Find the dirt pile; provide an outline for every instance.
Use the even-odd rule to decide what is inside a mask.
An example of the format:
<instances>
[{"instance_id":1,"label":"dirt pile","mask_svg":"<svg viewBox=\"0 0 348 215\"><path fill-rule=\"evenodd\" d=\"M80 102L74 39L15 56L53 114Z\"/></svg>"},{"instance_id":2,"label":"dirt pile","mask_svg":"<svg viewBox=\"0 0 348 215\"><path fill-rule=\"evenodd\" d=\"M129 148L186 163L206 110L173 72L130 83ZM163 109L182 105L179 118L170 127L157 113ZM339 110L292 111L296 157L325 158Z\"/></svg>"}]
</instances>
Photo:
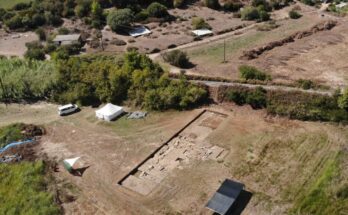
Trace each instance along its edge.
<instances>
[{"instance_id":1,"label":"dirt pile","mask_svg":"<svg viewBox=\"0 0 348 215\"><path fill-rule=\"evenodd\" d=\"M240 59L245 60L250 60L255 59L262 54L267 51L274 49L275 47L279 47L289 43L295 42L297 40L310 36L319 32L324 31L330 30L336 26L338 22L331 20L317 24L310 29L305 31L297 32L283 39L276 41L271 42L261 47L253 49L248 51L244 51L242 57L241 55Z\"/></svg>"}]
</instances>

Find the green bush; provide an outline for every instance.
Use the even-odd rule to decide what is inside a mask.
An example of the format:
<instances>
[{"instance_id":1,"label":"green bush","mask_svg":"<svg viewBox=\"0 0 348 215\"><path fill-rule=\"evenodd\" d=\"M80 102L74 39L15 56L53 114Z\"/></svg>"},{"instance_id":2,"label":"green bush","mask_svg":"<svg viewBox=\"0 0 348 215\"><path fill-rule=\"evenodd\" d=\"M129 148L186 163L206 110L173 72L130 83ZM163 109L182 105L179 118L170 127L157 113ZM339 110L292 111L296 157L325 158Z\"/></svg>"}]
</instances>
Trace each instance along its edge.
<instances>
[{"instance_id":1,"label":"green bush","mask_svg":"<svg viewBox=\"0 0 348 215\"><path fill-rule=\"evenodd\" d=\"M28 59L35 60L45 60L45 53L42 45L38 42L31 42L26 44L27 50L25 53L24 57Z\"/></svg>"},{"instance_id":2,"label":"green bush","mask_svg":"<svg viewBox=\"0 0 348 215\"><path fill-rule=\"evenodd\" d=\"M232 101L238 105L242 105L246 104L246 98L247 92L245 91L236 90L232 89L232 90L227 91L227 95L226 96L229 101Z\"/></svg>"},{"instance_id":3,"label":"green bush","mask_svg":"<svg viewBox=\"0 0 348 215\"><path fill-rule=\"evenodd\" d=\"M221 6L219 2L219 0L204 0L204 5L209 8L214 9L219 9Z\"/></svg>"},{"instance_id":4,"label":"green bush","mask_svg":"<svg viewBox=\"0 0 348 215\"><path fill-rule=\"evenodd\" d=\"M256 7L250 6L246 6L241 12L241 16L242 20L251 20L264 21L268 21L270 18L270 16L268 12L266 11L265 10L263 6Z\"/></svg>"},{"instance_id":5,"label":"green bush","mask_svg":"<svg viewBox=\"0 0 348 215\"><path fill-rule=\"evenodd\" d=\"M257 88L246 95L246 103L252 106L252 108L257 109L266 107L267 103L266 90L265 90L261 87L257 87Z\"/></svg>"},{"instance_id":6,"label":"green bush","mask_svg":"<svg viewBox=\"0 0 348 215\"><path fill-rule=\"evenodd\" d=\"M183 6L185 2L185 0L173 0L173 7L175 8L179 8Z\"/></svg>"},{"instance_id":7,"label":"green bush","mask_svg":"<svg viewBox=\"0 0 348 215\"><path fill-rule=\"evenodd\" d=\"M261 71L254 67L245 65L243 65L239 67L240 78L246 80L260 80L262 81L271 80L271 79L270 75L267 74L262 71Z\"/></svg>"},{"instance_id":8,"label":"green bush","mask_svg":"<svg viewBox=\"0 0 348 215\"><path fill-rule=\"evenodd\" d=\"M290 12L289 10L289 17L292 19L298 19L303 16L299 13L299 12L295 10L291 10Z\"/></svg>"},{"instance_id":9,"label":"green bush","mask_svg":"<svg viewBox=\"0 0 348 215\"><path fill-rule=\"evenodd\" d=\"M211 29L211 26L207 23L206 23L204 19L200 17L194 17L192 20L192 24L191 22L193 29L197 30L195 29Z\"/></svg>"},{"instance_id":10,"label":"green bush","mask_svg":"<svg viewBox=\"0 0 348 215\"><path fill-rule=\"evenodd\" d=\"M157 2L155 2L151 3L147 8L147 11L150 17L154 17L159 18L167 17L169 15L166 7L163 5Z\"/></svg>"},{"instance_id":11,"label":"green bush","mask_svg":"<svg viewBox=\"0 0 348 215\"><path fill-rule=\"evenodd\" d=\"M129 27L134 20L133 12L129 9L121 9L117 10L114 10L110 12L107 18L107 22L111 29L116 32L121 30L125 28L125 27Z\"/></svg>"},{"instance_id":12,"label":"green bush","mask_svg":"<svg viewBox=\"0 0 348 215\"><path fill-rule=\"evenodd\" d=\"M178 50L174 50L163 54L163 60L177 67L184 68L188 67L190 64L189 58L188 57L186 53L182 51Z\"/></svg>"},{"instance_id":13,"label":"green bush","mask_svg":"<svg viewBox=\"0 0 348 215\"><path fill-rule=\"evenodd\" d=\"M58 29L58 34L61 35L68 35L70 33L69 29L66 28L66 27L62 27Z\"/></svg>"},{"instance_id":14,"label":"green bush","mask_svg":"<svg viewBox=\"0 0 348 215\"><path fill-rule=\"evenodd\" d=\"M35 32L38 36L40 41L45 41L46 39L46 34L43 28L38 28Z\"/></svg>"},{"instance_id":15,"label":"green bush","mask_svg":"<svg viewBox=\"0 0 348 215\"><path fill-rule=\"evenodd\" d=\"M339 96L338 101L338 106L343 109L347 111L348 111L348 88L346 88L341 96Z\"/></svg>"},{"instance_id":16,"label":"green bush","mask_svg":"<svg viewBox=\"0 0 348 215\"><path fill-rule=\"evenodd\" d=\"M237 2L231 0L229 1L224 3L223 8L226 11L236 12L238 11L244 6L243 3L237 1Z\"/></svg>"}]
</instances>

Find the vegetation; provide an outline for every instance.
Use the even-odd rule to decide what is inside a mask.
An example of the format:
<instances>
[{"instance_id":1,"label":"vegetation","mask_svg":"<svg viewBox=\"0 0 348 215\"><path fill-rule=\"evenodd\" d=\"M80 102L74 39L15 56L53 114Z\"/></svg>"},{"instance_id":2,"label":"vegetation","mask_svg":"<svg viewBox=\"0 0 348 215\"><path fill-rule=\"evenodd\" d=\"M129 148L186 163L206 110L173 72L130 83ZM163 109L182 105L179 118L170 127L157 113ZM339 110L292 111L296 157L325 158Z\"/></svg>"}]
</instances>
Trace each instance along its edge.
<instances>
[{"instance_id":1,"label":"vegetation","mask_svg":"<svg viewBox=\"0 0 348 215\"><path fill-rule=\"evenodd\" d=\"M239 67L240 78L246 80L260 80L262 81L271 80L271 79L270 75L266 74L265 72L261 71L254 67L245 65L243 65Z\"/></svg>"},{"instance_id":2,"label":"vegetation","mask_svg":"<svg viewBox=\"0 0 348 215\"><path fill-rule=\"evenodd\" d=\"M223 6L223 8L225 11L236 12L238 11L244 6L242 2L230 0L230 1L225 2Z\"/></svg>"},{"instance_id":3,"label":"vegetation","mask_svg":"<svg viewBox=\"0 0 348 215\"><path fill-rule=\"evenodd\" d=\"M24 136L22 132L23 128L23 124L15 123L17 124L13 124L3 127L0 128L0 148L2 148L11 143L22 139L24 138Z\"/></svg>"},{"instance_id":4,"label":"vegetation","mask_svg":"<svg viewBox=\"0 0 348 215\"><path fill-rule=\"evenodd\" d=\"M0 186L0 214L21 214L25 215L48 214L52 215L61 214L59 206L54 203L53 196L46 191L47 184L45 178L45 164L41 161L39 161L34 163L22 162L18 164L0 164L0 182L3 186Z\"/></svg>"},{"instance_id":5,"label":"vegetation","mask_svg":"<svg viewBox=\"0 0 348 215\"><path fill-rule=\"evenodd\" d=\"M39 42L33 41L35 42L27 43L26 44L27 50L24 56L25 56L25 58L32 60L45 60L45 53L43 47L43 45Z\"/></svg>"},{"instance_id":6,"label":"vegetation","mask_svg":"<svg viewBox=\"0 0 348 215\"><path fill-rule=\"evenodd\" d=\"M346 193L347 186L343 186L340 190L336 191L332 190L331 185L339 183L340 173L340 163L344 153L340 152L334 157L329 159L325 161L323 169L320 174L297 200L291 214L314 214L318 215L335 214L342 214L347 210L348 196L344 193Z\"/></svg>"},{"instance_id":7,"label":"vegetation","mask_svg":"<svg viewBox=\"0 0 348 215\"><path fill-rule=\"evenodd\" d=\"M197 30L198 29L211 29L211 26L207 23L206 23L204 19L200 17L194 17L192 20L192 24L191 22L193 29Z\"/></svg>"},{"instance_id":8,"label":"vegetation","mask_svg":"<svg viewBox=\"0 0 348 215\"><path fill-rule=\"evenodd\" d=\"M262 22L263 21L268 21L270 18L270 16L268 12L262 6L260 7L247 6L242 10L241 15L242 20L254 20Z\"/></svg>"},{"instance_id":9,"label":"vegetation","mask_svg":"<svg viewBox=\"0 0 348 215\"><path fill-rule=\"evenodd\" d=\"M227 91L227 99L234 102L239 105L249 104L250 105L255 109L263 108L266 107L266 92L263 88L259 87L254 90L249 91L239 90L231 90Z\"/></svg>"},{"instance_id":10,"label":"vegetation","mask_svg":"<svg viewBox=\"0 0 348 215\"><path fill-rule=\"evenodd\" d=\"M16 5L22 3L27 3L31 1L29 0L10 0L12 1L4 0L0 0L0 8L9 9L13 8Z\"/></svg>"},{"instance_id":11,"label":"vegetation","mask_svg":"<svg viewBox=\"0 0 348 215\"><path fill-rule=\"evenodd\" d=\"M348 111L348 88L346 88L343 93L338 99L338 105L340 108L345 110Z\"/></svg>"},{"instance_id":12,"label":"vegetation","mask_svg":"<svg viewBox=\"0 0 348 215\"><path fill-rule=\"evenodd\" d=\"M175 50L163 54L163 59L167 62L174 66L181 68L187 68L191 64L188 57L186 53L180 50Z\"/></svg>"},{"instance_id":13,"label":"vegetation","mask_svg":"<svg viewBox=\"0 0 348 215\"><path fill-rule=\"evenodd\" d=\"M302 89L309 90L307 89L315 88L315 83L313 81L304 79L300 79L296 81L298 86L302 88Z\"/></svg>"},{"instance_id":14,"label":"vegetation","mask_svg":"<svg viewBox=\"0 0 348 215\"><path fill-rule=\"evenodd\" d=\"M0 59L0 102L12 101L12 102L24 100L32 100L49 98L51 95L55 86L57 79L57 72L56 67L54 62L44 61L38 61L32 60L30 61L18 59Z\"/></svg>"},{"instance_id":15,"label":"vegetation","mask_svg":"<svg viewBox=\"0 0 348 215\"><path fill-rule=\"evenodd\" d=\"M111 29L116 32L121 30L125 28L125 27L129 27L134 20L133 12L129 9L121 9L117 10L114 10L110 12L107 18L107 22Z\"/></svg>"},{"instance_id":16,"label":"vegetation","mask_svg":"<svg viewBox=\"0 0 348 215\"><path fill-rule=\"evenodd\" d=\"M150 4L147 8L147 12L151 18L152 17L160 18L167 17L169 15L166 7L163 5L157 2L154 2Z\"/></svg>"},{"instance_id":17,"label":"vegetation","mask_svg":"<svg viewBox=\"0 0 348 215\"><path fill-rule=\"evenodd\" d=\"M254 90L246 88L233 88L228 90L227 89L225 96L228 101L232 101L239 105L249 104L254 108L260 108L265 107L268 113L276 115L285 116L291 119L318 121L348 122L348 114L347 109L341 108L339 105L339 100L345 96L341 95L336 95L332 96L313 94L306 93L298 91L297 92L275 91L270 91L266 92L261 89Z\"/></svg>"},{"instance_id":18,"label":"vegetation","mask_svg":"<svg viewBox=\"0 0 348 215\"><path fill-rule=\"evenodd\" d=\"M217 0L204 0L204 4L205 6L210 8L213 9L219 9L221 7L219 1Z\"/></svg>"},{"instance_id":19,"label":"vegetation","mask_svg":"<svg viewBox=\"0 0 348 215\"><path fill-rule=\"evenodd\" d=\"M175 109L183 109L190 108L191 106L204 101L208 93L203 89L190 83L184 79L176 80L170 80L168 76L158 64L154 64L148 57L139 54L135 52L126 53L123 63L118 63L113 59L99 59L91 61L83 58L72 58L59 65L59 75L58 84L60 87L54 99L60 102L76 102L85 105L101 102L107 102L120 103L128 98L134 105L156 110Z\"/></svg>"},{"instance_id":20,"label":"vegetation","mask_svg":"<svg viewBox=\"0 0 348 215\"><path fill-rule=\"evenodd\" d=\"M289 11L289 17L292 19L298 19L302 17L302 15L296 10L293 10Z\"/></svg>"}]
</instances>

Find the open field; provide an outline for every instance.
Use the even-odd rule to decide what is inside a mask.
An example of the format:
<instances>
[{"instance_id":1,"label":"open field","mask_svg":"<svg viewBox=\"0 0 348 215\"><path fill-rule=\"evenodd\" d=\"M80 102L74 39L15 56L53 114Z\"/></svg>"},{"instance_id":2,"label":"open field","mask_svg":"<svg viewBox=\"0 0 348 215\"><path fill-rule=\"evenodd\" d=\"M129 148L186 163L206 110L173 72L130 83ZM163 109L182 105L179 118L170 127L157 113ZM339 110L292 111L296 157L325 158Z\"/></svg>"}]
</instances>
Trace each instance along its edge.
<instances>
[{"instance_id":1,"label":"open field","mask_svg":"<svg viewBox=\"0 0 348 215\"><path fill-rule=\"evenodd\" d=\"M26 3L32 1L30 0L0 0L0 8L10 9L11 8L15 5L19 3Z\"/></svg>"},{"instance_id":2,"label":"open field","mask_svg":"<svg viewBox=\"0 0 348 215\"><path fill-rule=\"evenodd\" d=\"M251 50L255 48L261 47L271 42L280 40L297 32L308 30L317 23L321 23L327 20L334 20L338 19L327 15L321 16L319 12L300 3L301 11L303 17L297 20L289 19L280 19L276 23L280 26L270 31L258 31L256 26L243 32L225 39L226 49L226 57L227 63L223 63L224 49L224 40L215 41L198 45L194 47L183 48L188 54L195 67L187 70L187 74L194 74L228 78L234 80L239 78L238 67L243 64L254 65L265 70L272 75L274 82L289 84L299 79L310 79L318 83L330 86L347 86L347 76L344 71L345 67L343 57L336 57L345 55L346 33L346 22L343 18L337 26L330 30L316 33L308 37L303 38L291 43L278 47L266 52L254 60L250 60L240 59L244 51ZM295 5L277 12L276 17L289 11ZM169 70L176 72L175 66ZM337 62L337 59L343 60Z\"/></svg>"},{"instance_id":3,"label":"open field","mask_svg":"<svg viewBox=\"0 0 348 215\"><path fill-rule=\"evenodd\" d=\"M116 183L165 141L201 112L201 109L182 112L151 113L143 120L128 120L123 117L117 121L108 123L97 121L94 116L94 109L86 108L74 115L58 118L55 112L55 106L47 104L21 106L10 105L8 110L1 106L0 122L5 124L15 121L24 121L28 123L40 123L46 125L48 132L42 139L41 150L57 161L70 157L80 156L84 166L88 167L82 177L75 177L67 173L62 166L56 176L67 180L81 188L81 194L75 202L63 205L68 214L79 212L85 214L172 214L176 212L183 214L211 214L204 206L222 181L226 178L231 178L245 183L247 191L251 193L247 198L243 214L287 214L291 211L304 211L316 202L310 199L312 190L317 189L328 194L323 197L326 204L331 204L332 196L343 188L348 176L347 166L342 164L347 162L344 149L347 145L348 131L347 127L320 123L294 121L266 116L264 111L254 111L247 107L238 107L226 105L208 107L210 109L227 115L219 121L202 119L185 130L181 136L196 138L196 144L206 144L221 147L227 154L215 160L204 158L199 156L172 169L160 182L157 186L146 195L139 194ZM346 200L339 200L342 211L347 211ZM19 112L21 118L14 114L8 114L7 110ZM205 126L213 128L207 132ZM175 155L169 152L168 156Z\"/></svg>"}]
</instances>

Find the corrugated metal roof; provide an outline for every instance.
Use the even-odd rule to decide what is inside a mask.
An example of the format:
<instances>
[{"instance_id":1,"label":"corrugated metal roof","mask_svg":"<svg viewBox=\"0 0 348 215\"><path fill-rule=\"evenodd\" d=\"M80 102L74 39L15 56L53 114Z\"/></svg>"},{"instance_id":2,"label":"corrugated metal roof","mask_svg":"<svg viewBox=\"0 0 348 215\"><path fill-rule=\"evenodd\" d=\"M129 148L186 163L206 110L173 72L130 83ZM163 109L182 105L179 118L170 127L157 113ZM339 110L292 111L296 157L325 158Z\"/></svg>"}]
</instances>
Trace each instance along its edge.
<instances>
[{"instance_id":1,"label":"corrugated metal roof","mask_svg":"<svg viewBox=\"0 0 348 215\"><path fill-rule=\"evenodd\" d=\"M67 35L57 35L53 41L55 42L70 41L78 41L80 37L80 34L71 34Z\"/></svg>"},{"instance_id":2,"label":"corrugated metal roof","mask_svg":"<svg viewBox=\"0 0 348 215\"><path fill-rule=\"evenodd\" d=\"M206 207L212 210L217 213L222 214L220 215L225 215L231 207L237 198L244 187L244 184L227 179L226 179L214 195L209 201L206 205Z\"/></svg>"}]
</instances>

